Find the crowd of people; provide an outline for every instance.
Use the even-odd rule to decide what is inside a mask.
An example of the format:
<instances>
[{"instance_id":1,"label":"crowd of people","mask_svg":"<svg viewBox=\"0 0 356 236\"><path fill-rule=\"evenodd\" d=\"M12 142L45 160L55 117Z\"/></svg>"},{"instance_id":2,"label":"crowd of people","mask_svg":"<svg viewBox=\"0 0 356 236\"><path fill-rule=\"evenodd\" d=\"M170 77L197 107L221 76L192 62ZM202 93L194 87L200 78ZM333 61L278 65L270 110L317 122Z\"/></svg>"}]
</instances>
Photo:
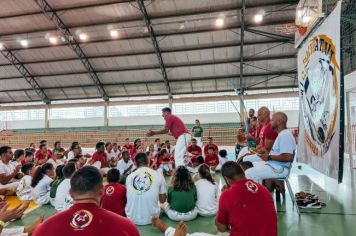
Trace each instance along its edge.
<instances>
[{"instance_id":1,"label":"crowd of people","mask_svg":"<svg viewBox=\"0 0 356 236\"><path fill-rule=\"evenodd\" d=\"M158 138L151 144L143 143L140 138L131 143L128 137L122 145L101 140L97 143L93 154L84 153L80 143L74 141L67 150L62 147L61 142L55 142L51 151L46 140L40 141L38 150L34 143L24 150L19 149L14 152L10 146L0 146L0 196L16 195L24 203L18 206L16 212L7 209L6 201L0 202L0 228L5 234L4 223L21 216L31 200L40 205L50 204L59 212L43 222L43 215L29 227L16 229L19 235L31 233L36 236L43 235L98 235L104 232L108 235L140 235L136 225L146 225L151 224L166 235L188 235L186 226L184 222L193 220L199 215L203 217L216 215L215 222L217 229L221 232L230 231L230 235L277 235L277 216L272 197L268 190L272 191L271 186L276 186L282 191L285 184L272 179L285 177L288 173L296 147L295 140L292 134L287 128L287 115L281 112L274 113L272 117L267 107L260 107L255 118L255 112L251 108L244 130L240 129L237 135L236 160L228 160L228 152L215 144L212 137L208 137L203 145L203 130L198 119L190 132L181 119L173 114L169 108L162 109L162 115L165 120L165 127L161 130L148 130L147 137L170 133L175 139L175 147L168 140L163 142ZM171 220L180 222L176 229L169 227L158 218L163 211ZM226 184L221 187L213 177L216 172L220 172ZM202 232L197 232L190 235L210 235ZM170 183L166 183L165 176L170 176ZM107 179L106 185L103 176Z\"/></svg>"}]
</instances>

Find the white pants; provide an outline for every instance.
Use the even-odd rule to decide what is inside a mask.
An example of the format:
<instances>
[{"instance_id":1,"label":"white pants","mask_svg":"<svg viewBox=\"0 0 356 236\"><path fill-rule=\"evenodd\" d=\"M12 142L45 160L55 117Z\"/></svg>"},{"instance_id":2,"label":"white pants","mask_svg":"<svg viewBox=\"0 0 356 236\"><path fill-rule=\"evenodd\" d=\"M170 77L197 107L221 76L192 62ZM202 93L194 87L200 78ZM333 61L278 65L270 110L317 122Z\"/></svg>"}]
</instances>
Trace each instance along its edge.
<instances>
[{"instance_id":1,"label":"white pants","mask_svg":"<svg viewBox=\"0 0 356 236\"><path fill-rule=\"evenodd\" d=\"M164 172L168 172L173 170L172 164L161 164L159 168L158 167L157 171L160 172L163 176Z\"/></svg>"},{"instance_id":2,"label":"white pants","mask_svg":"<svg viewBox=\"0 0 356 236\"><path fill-rule=\"evenodd\" d=\"M194 137L192 138L196 139L197 143L198 146L202 148L203 146L201 139L201 137Z\"/></svg>"},{"instance_id":3,"label":"white pants","mask_svg":"<svg viewBox=\"0 0 356 236\"><path fill-rule=\"evenodd\" d=\"M276 165L271 166L268 162L262 161L255 161L257 162L253 162L253 167L246 170L245 173L247 179L251 179L261 184L264 179L284 178L287 176L288 172L288 168L287 168L280 166L274 166Z\"/></svg>"},{"instance_id":4,"label":"white pants","mask_svg":"<svg viewBox=\"0 0 356 236\"><path fill-rule=\"evenodd\" d=\"M6 228L2 229L1 236L27 236L28 234L29 233L24 233L24 227L17 227L15 228Z\"/></svg>"},{"instance_id":5,"label":"white pants","mask_svg":"<svg viewBox=\"0 0 356 236\"><path fill-rule=\"evenodd\" d=\"M161 205L161 207L164 212L168 217L170 219L174 221L190 221L196 218L198 213L197 207L196 209L195 207L192 211L185 213L180 213L175 211L171 209L170 208L169 204L166 202Z\"/></svg>"},{"instance_id":6,"label":"white pants","mask_svg":"<svg viewBox=\"0 0 356 236\"><path fill-rule=\"evenodd\" d=\"M249 155L244 157L243 160L244 161L249 161L253 163L256 162L258 162L265 161L258 156L259 155L254 154L253 155Z\"/></svg>"},{"instance_id":7,"label":"white pants","mask_svg":"<svg viewBox=\"0 0 356 236\"><path fill-rule=\"evenodd\" d=\"M179 166L184 165L185 156L187 152L187 149L191 142L191 135L187 133L180 135L176 141L175 151L174 156L175 160L175 164L176 168Z\"/></svg>"},{"instance_id":8,"label":"white pants","mask_svg":"<svg viewBox=\"0 0 356 236\"><path fill-rule=\"evenodd\" d=\"M164 235L167 236L174 236L175 230L174 228L170 227L168 227L165 232ZM214 235L205 233L197 232L196 233L188 234L185 235L187 236L216 236Z\"/></svg>"}]
</instances>

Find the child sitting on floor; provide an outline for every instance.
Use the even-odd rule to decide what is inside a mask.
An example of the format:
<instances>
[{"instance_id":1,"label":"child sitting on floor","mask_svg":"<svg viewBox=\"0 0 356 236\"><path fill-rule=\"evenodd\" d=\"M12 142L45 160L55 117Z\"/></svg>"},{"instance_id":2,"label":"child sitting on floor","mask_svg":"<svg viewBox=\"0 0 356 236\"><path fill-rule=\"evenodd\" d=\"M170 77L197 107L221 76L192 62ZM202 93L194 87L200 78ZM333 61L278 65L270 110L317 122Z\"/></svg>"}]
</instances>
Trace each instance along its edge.
<instances>
[{"instance_id":1,"label":"child sitting on floor","mask_svg":"<svg viewBox=\"0 0 356 236\"><path fill-rule=\"evenodd\" d=\"M227 156L227 151L224 149L223 149L219 151L219 163L217 167L216 166L216 171L220 171L223 164L228 161Z\"/></svg>"},{"instance_id":2,"label":"child sitting on floor","mask_svg":"<svg viewBox=\"0 0 356 236\"><path fill-rule=\"evenodd\" d=\"M120 171L117 169L112 168L108 172L107 177L109 184L105 186L103 193L102 200L102 207L105 209L120 215L126 218L125 209L127 201L126 194L126 187L123 185L119 184L120 180Z\"/></svg>"},{"instance_id":3,"label":"child sitting on floor","mask_svg":"<svg viewBox=\"0 0 356 236\"><path fill-rule=\"evenodd\" d=\"M41 166L38 166L33 176L31 184L32 190L31 194L37 204L42 205L48 204L50 200L49 192L50 190L50 185L53 181L53 179L55 176L55 172L54 167L52 163L46 163Z\"/></svg>"},{"instance_id":4,"label":"child sitting on floor","mask_svg":"<svg viewBox=\"0 0 356 236\"><path fill-rule=\"evenodd\" d=\"M171 154L168 153L166 149L161 149L161 150L158 154L157 163L158 167L158 171L163 175L164 174L170 176L172 173L173 167L172 165Z\"/></svg>"},{"instance_id":5,"label":"child sitting on floor","mask_svg":"<svg viewBox=\"0 0 356 236\"><path fill-rule=\"evenodd\" d=\"M55 180L51 183L50 194L50 202L52 206L55 206L55 199L57 191L57 189L60 183L64 180L63 171L64 165L58 165L56 169L56 176Z\"/></svg>"},{"instance_id":6,"label":"child sitting on floor","mask_svg":"<svg viewBox=\"0 0 356 236\"><path fill-rule=\"evenodd\" d=\"M214 147L209 147L208 149L208 153L205 157L205 164L207 164L210 168L211 171L214 172L216 171L216 168L219 164L219 158L217 154L215 154L215 152Z\"/></svg>"},{"instance_id":7,"label":"child sitting on floor","mask_svg":"<svg viewBox=\"0 0 356 236\"><path fill-rule=\"evenodd\" d=\"M29 201L33 200L33 197L31 195L31 187L32 177L35 171L34 163L26 163L21 167L21 171L24 175L24 177L19 181L17 189L16 194L21 201Z\"/></svg>"},{"instance_id":8,"label":"child sitting on floor","mask_svg":"<svg viewBox=\"0 0 356 236\"><path fill-rule=\"evenodd\" d=\"M161 208L170 219L176 221L189 221L194 219L197 217L198 211L196 207L195 207L197 199L197 191L194 183L190 174L188 170L185 166L179 166L175 172L172 181L172 186L168 188L168 198L167 202L161 205Z\"/></svg>"}]
</instances>

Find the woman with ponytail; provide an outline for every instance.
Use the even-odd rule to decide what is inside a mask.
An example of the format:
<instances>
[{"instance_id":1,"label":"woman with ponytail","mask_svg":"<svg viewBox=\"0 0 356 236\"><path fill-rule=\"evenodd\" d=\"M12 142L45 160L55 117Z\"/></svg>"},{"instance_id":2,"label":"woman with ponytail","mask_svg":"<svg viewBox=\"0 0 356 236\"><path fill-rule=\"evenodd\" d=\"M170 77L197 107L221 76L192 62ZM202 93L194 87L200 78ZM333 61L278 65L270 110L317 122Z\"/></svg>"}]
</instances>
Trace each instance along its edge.
<instances>
[{"instance_id":1,"label":"woman with ponytail","mask_svg":"<svg viewBox=\"0 0 356 236\"><path fill-rule=\"evenodd\" d=\"M55 178L55 170L53 164L49 163L46 163L41 166L38 166L33 176L31 184L33 197L36 203L40 205L48 204L50 200L50 194L49 196L51 186L50 186L53 181L53 178Z\"/></svg>"},{"instance_id":2,"label":"woman with ponytail","mask_svg":"<svg viewBox=\"0 0 356 236\"><path fill-rule=\"evenodd\" d=\"M191 176L188 170L185 166L179 166L175 172L172 181L172 186L168 188L168 199L166 203L162 204L162 209L171 220L178 221L188 221L192 220L196 218L198 213L197 208L195 207L197 199L197 191Z\"/></svg>"},{"instance_id":3,"label":"woman with ponytail","mask_svg":"<svg viewBox=\"0 0 356 236\"><path fill-rule=\"evenodd\" d=\"M216 215L217 211L217 200L219 189L210 172L209 166L205 164L202 164L198 169L198 171L200 178L195 184L197 189L197 199L196 206L198 210L198 214L202 216L211 216Z\"/></svg>"}]
</instances>

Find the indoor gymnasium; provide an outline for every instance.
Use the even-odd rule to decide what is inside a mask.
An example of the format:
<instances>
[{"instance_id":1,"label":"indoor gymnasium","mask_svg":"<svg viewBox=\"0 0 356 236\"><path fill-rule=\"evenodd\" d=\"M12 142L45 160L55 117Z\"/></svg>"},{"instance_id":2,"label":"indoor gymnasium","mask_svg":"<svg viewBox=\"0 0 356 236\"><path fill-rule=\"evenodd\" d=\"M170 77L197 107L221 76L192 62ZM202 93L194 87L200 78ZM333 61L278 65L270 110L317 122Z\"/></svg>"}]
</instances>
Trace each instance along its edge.
<instances>
[{"instance_id":1,"label":"indoor gymnasium","mask_svg":"<svg viewBox=\"0 0 356 236\"><path fill-rule=\"evenodd\" d=\"M0 236L151 236L155 235L174 236L356 236L356 0L0 0Z\"/></svg>"}]
</instances>

